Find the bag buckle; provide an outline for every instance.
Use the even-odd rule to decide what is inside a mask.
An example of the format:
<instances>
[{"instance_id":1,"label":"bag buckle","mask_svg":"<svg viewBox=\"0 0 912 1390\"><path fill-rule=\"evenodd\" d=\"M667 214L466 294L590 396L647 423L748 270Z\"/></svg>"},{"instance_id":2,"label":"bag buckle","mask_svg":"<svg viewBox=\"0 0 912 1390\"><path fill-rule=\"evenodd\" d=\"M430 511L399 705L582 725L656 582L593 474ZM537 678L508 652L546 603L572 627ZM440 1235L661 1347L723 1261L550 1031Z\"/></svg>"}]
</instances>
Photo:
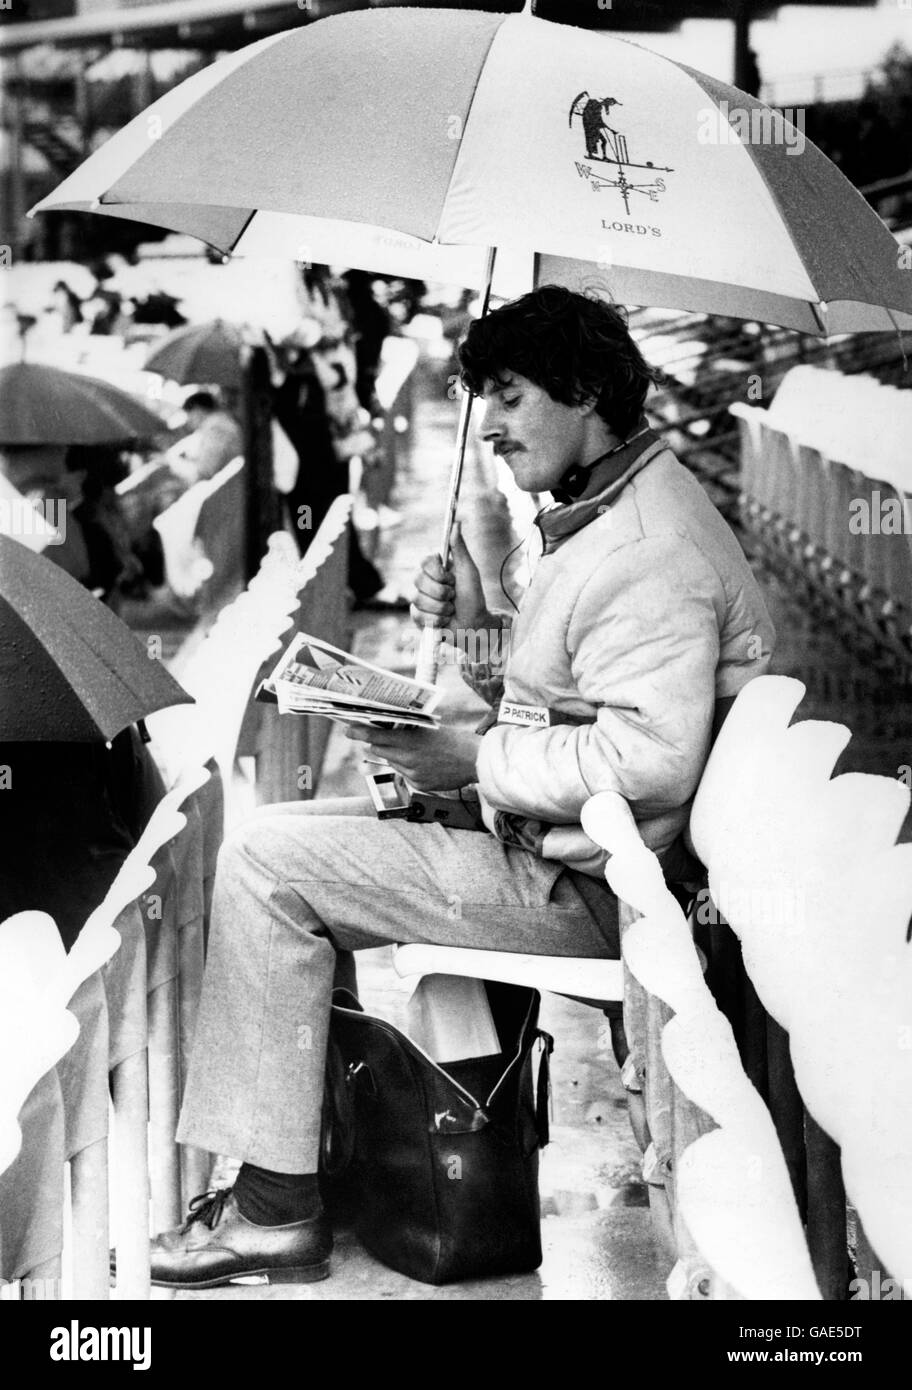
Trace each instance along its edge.
<instances>
[{"instance_id":1,"label":"bag buckle","mask_svg":"<svg viewBox=\"0 0 912 1390\"><path fill-rule=\"evenodd\" d=\"M360 1078L365 1077L369 1085L369 1090L372 1095L377 1094L375 1081L369 1065L363 1061L349 1063L346 1073L346 1084L350 1087L358 1085Z\"/></svg>"}]
</instances>

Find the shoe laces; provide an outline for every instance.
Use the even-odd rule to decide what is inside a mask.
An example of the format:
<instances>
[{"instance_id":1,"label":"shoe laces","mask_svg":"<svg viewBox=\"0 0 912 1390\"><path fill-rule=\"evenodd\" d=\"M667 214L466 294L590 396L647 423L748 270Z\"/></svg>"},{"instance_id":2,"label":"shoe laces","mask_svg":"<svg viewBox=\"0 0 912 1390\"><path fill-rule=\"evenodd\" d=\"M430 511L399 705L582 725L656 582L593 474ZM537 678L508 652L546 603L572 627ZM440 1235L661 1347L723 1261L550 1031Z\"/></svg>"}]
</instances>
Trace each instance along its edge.
<instances>
[{"instance_id":1,"label":"shoe laces","mask_svg":"<svg viewBox=\"0 0 912 1390\"><path fill-rule=\"evenodd\" d=\"M187 1232L195 1222L201 1221L211 1230L215 1228L221 1217L224 1206L233 1189L212 1189L196 1196L189 1203L188 1214L182 1228L183 1232Z\"/></svg>"}]
</instances>

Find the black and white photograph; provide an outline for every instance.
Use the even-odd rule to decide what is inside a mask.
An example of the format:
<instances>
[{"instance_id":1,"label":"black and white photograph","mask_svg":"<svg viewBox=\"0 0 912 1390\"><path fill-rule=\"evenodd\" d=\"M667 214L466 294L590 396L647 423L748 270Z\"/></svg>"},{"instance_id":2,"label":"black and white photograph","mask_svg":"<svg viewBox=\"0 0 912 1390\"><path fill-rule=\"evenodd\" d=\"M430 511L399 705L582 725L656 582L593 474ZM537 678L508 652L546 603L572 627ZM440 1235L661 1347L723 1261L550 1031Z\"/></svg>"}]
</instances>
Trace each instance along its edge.
<instances>
[{"instance_id":1,"label":"black and white photograph","mask_svg":"<svg viewBox=\"0 0 912 1390\"><path fill-rule=\"evenodd\" d=\"M697 1340L707 1370L750 1363L900 1365L896 1318L871 1304L912 1300L912 0L0 0L0 1301L20 1303L25 1370L66 1362L168 1374L232 1368L229 1338L294 1328L284 1303L620 1302L624 1341L654 1373L679 1366ZM215 1348L181 1351L195 1327Z\"/></svg>"}]
</instances>

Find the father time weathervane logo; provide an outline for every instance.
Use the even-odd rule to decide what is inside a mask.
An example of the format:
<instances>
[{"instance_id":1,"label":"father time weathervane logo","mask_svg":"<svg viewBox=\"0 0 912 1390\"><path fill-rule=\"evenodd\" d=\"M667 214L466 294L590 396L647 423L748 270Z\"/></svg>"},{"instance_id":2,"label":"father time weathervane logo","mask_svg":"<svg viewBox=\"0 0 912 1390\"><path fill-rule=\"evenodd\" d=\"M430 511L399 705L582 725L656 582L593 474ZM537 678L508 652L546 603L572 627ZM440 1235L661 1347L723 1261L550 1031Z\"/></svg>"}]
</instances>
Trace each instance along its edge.
<instances>
[{"instance_id":1,"label":"father time weathervane logo","mask_svg":"<svg viewBox=\"0 0 912 1390\"><path fill-rule=\"evenodd\" d=\"M655 165L651 160L641 163L629 159L626 136L611 125L611 108L623 104L613 97L591 98L588 91L583 91L574 100L569 111L569 124L572 129L574 118L581 118L586 148L586 163L576 161L576 168L580 176L589 180L594 192L606 187L617 188L624 201L626 214L630 215L630 197L632 193L644 194L654 203L666 189L665 180L658 176L674 169ZM651 170L656 176L650 181L637 182L629 180L627 170ZM617 168L616 177L610 177L592 168L590 161Z\"/></svg>"}]
</instances>

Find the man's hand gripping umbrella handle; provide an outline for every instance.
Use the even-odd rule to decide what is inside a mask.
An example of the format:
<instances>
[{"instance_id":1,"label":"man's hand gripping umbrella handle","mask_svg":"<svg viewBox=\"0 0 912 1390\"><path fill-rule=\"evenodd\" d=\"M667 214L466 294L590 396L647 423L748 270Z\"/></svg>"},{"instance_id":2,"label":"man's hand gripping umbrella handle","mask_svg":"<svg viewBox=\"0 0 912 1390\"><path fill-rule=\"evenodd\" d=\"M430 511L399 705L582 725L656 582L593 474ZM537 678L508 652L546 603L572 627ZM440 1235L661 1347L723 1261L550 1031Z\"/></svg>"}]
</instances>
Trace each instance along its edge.
<instances>
[{"instance_id":1,"label":"man's hand gripping umbrella handle","mask_svg":"<svg viewBox=\"0 0 912 1390\"><path fill-rule=\"evenodd\" d=\"M470 420L475 396L465 389L462 394L454 458L440 551L440 558L444 569L448 569L451 562L451 542L463 472ZM432 684L436 683L440 637L437 625L432 622L424 625L421 634L415 676L417 680ZM497 248L490 247L487 252L480 317L485 317L489 308Z\"/></svg>"}]
</instances>

